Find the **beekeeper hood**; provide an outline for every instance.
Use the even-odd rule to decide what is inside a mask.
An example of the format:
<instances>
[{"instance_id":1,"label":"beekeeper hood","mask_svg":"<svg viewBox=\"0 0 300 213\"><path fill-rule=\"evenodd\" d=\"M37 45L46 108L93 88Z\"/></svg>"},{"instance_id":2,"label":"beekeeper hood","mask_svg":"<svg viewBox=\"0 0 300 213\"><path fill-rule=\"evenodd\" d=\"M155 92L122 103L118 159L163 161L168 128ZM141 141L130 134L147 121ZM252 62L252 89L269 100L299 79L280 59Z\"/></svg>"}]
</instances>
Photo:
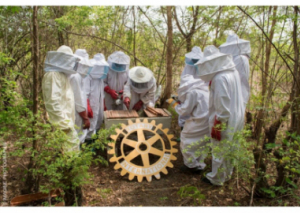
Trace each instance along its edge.
<instances>
[{"instance_id":1,"label":"beekeeper hood","mask_svg":"<svg viewBox=\"0 0 300 213\"><path fill-rule=\"evenodd\" d=\"M240 55L247 55L249 58L251 52L250 41L244 40L239 38L238 35L234 34L229 34L231 35L228 35L226 42L219 47L221 53L230 54L233 56Z\"/></svg>"},{"instance_id":2,"label":"beekeeper hood","mask_svg":"<svg viewBox=\"0 0 300 213\"><path fill-rule=\"evenodd\" d=\"M129 72L130 83L133 90L138 93L143 93L147 91L151 88L152 88L155 82L154 79L153 74L151 70L145 67L139 66L138 66L130 69Z\"/></svg>"},{"instance_id":3,"label":"beekeeper hood","mask_svg":"<svg viewBox=\"0 0 300 213\"><path fill-rule=\"evenodd\" d=\"M80 74L84 77L90 72L93 67L93 66L90 62L88 56L89 58L89 56L85 49L77 49L74 55L80 59L80 60L77 71Z\"/></svg>"},{"instance_id":4,"label":"beekeeper hood","mask_svg":"<svg viewBox=\"0 0 300 213\"><path fill-rule=\"evenodd\" d=\"M211 45L210 45L205 48L203 58L195 64L198 66L199 73L199 77L204 81L207 82L211 81L214 76L219 72L227 70L233 69L235 66L232 59L232 56L220 52L215 46Z\"/></svg>"},{"instance_id":5,"label":"beekeeper hood","mask_svg":"<svg viewBox=\"0 0 300 213\"><path fill-rule=\"evenodd\" d=\"M108 62L111 70L115 71L116 72L124 72L128 70L130 65L130 57L121 51L117 51L113 53L108 57Z\"/></svg>"},{"instance_id":6,"label":"beekeeper hood","mask_svg":"<svg viewBox=\"0 0 300 213\"><path fill-rule=\"evenodd\" d=\"M203 56L203 54L200 47L196 46L195 45L192 49L192 51L186 54L185 57L185 61L186 65L194 66L194 64L198 62Z\"/></svg>"},{"instance_id":7,"label":"beekeeper hood","mask_svg":"<svg viewBox=\"0 0 300 213\"><path fill-rule=\"evenodd\" d=\"M44 65L44 71L48 72L49 71L63 72L64 73L69 75L70 74L75 74L77 71L78 67L78 63L80 60L78 57L74 56L72 49L67 46L63 45L56 50L58 51L48 51L47 54Z\"/></svg>"},{"instance_id":8,"label":"beekeeper hood","mask_svg":"<svg viewBox=\"0 0 300 213\"><path fill-rule=\"evenodd\" d=\"M190 91L196 88L199 88L205 91L208 91L208 87L206 85L201 79L196 79L192 76L194 75L187 74L183 76L182 75L180 82L180 86L177 90L178 95L178 99L182 102L184 102L186 98L185 98L188 91Z\"/></svg>"},{"instance_id":9,"label":"beekeeper hood","mask_svg":"<svg viewBox=\"0 0 300 213\"><path fill-rule=\"evenodd\" d=\"M101 53L96 53L98 54L94 55L94 58L90 60L90 62L93 66L93 67L89 74L94 79L105 79L107 75L109 69L109 65L105 60L105 56Z\"/></svg>"}]
</instances>

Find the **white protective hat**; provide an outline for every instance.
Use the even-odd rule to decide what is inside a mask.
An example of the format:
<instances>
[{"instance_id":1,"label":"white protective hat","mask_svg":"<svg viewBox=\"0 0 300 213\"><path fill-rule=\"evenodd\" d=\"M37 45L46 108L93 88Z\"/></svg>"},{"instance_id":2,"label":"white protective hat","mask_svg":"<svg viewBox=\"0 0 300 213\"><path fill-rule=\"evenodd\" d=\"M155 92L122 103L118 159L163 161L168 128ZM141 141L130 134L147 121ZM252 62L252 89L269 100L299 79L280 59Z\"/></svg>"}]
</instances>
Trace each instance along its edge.
<instances>
[{"instance_id":1,"label":"white protective hat","mask_svg":"<svg viewBox=\"0 0 300 213\"><path fill-rule=\"evenodd\" d=\"M192 49L192 51L186 54L185 55L186 58L195 59L199 59L203 57L203 54L200 47L196 46L195 45Z\"/></svg>"},{"instance_id":2,"label":"white protective hat","mask_svg":"<svg viewBox=\"0 0 300 213\"><path fill-rule=\"evenodd\" d=\"M216 74L219 72L231 69L235 67L234 63L232 59L232 56L227 54L221 53L218 48L217 48L213 45L208 45L204 50L204 56L195 65L199 66L198 67L198 76L203 80L206 82L210 81L214 76Z\"/></svg>"},{"instance_id":3,"label":"white protective hat","mask_svg":"<svg viewBox=\"0 0 300 213\"><path fill-rule=\"evenodd\" d=\"M71 48L67 46L63 45L56 50L58 51L48 51L47 54L44 65L44 71L50 71L63 72L67 74L73 74L77 73L78 63L80 60L79 58L74 56Z\"/></svg>"},{"instance_id":4,"label":"white protective hat","mask_svg":"<svg viewBox=\"0 0 300 213\"><path fill-rule=\"evenodd\" d=\"M229 34L231 35L228 35L226 42L219 47L220 51L221 52L227 54L231 54L232 56L241 55L243 54L248 56L249 58L250 56L251 50L250 41L244 40L239 38L238 35L234 34Z\"/></svg>"},{"instance_id":5,"label":"white protective hat","mask_svg":"<svg viewBox=\"0 0 300 213\"><path fill-rule=\"evenodd\" d=\"M91 71L91 70L93 66L88 59L89 56L85 49L78 49L76 50L74 55L78 57L80 60L77 71L78 73L84 76L88 75L89 71Z\"/></svg>"},{"instance_id":6,"label":"white protective hat","mask_svg":"<svg viewBox=\"0 0 300 213\"><path fill-rule=\"evenodd\" d=\"M145 67L139 66L138 66L131 68L129 71L129 78L132 80L137 83L144 83L148 82L152 79L153 75L152 71L149 69Z\"/></svg>"},{"instance_id":7,"label":"white protective hat","mask_svg":"<svg viewBox=\"0 0 300 213\"><path fill-rule=\"evenodd\" d=\"M111 54L108 58L108 62L111 69L112 70L118 72L124 72L128 70L130 65L130 57L123 52L121 51L115 51L115 52Z\"/></svg>"},{"instance_id":8,"label":"white protective hat","mask_svg":"<svg viewBox=\"0 0 300 213\"><path fill-rule=\"evenodd\" d=\"M90 60L90 62L93 66L93 67L89 74L94 79L105 79L107 75L109 69L109 65L105 60L105 56L101 53L96 53L98 54L94 55L94 58Z\"/></svg>"}]
</instances>

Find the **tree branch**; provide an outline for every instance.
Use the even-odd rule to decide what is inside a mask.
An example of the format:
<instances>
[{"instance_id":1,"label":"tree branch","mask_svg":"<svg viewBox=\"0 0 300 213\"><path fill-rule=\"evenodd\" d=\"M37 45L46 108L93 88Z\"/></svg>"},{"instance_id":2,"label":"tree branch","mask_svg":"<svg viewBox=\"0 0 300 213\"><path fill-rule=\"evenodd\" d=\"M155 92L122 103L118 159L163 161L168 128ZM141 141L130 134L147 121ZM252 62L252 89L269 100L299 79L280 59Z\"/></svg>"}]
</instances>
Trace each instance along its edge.
<instances>
[{"instance_id":1,"label":"tree branch","mask_svg":"<svg viewBox=\"0 0 300 213\"><path fill-rule=\"evenodd\" d=\"M77 36L90 37L92 38L101 40L112 44L118 47L126 52L130 55L132 56L144 66L146 67L146 65L139 59L132 54L134 53L132 53L126 49L119 45L111 41L104 38L103 38L96 36L88 34L83 34L72 32L66 30L62 30L70 34L77 35Z\"/></svg>"},{"instance_id":2,"label":"tree branch","mask_svg":"<svg viewBox=\"0 0 300 213\"><path fill-rule=\"evenodd\" d=\"M261 30L265 37L271 44L274 47L276 51L280 56L288 68L297 84L298 88L300 88L300 86L299 86L296 78L293 72L288 63L282 55L278 49L270 39L265 32L257 22L244 10L239 6L237 6L239 10L240 10L252 20L257 27Z\"/></svg>"}]
</instances>

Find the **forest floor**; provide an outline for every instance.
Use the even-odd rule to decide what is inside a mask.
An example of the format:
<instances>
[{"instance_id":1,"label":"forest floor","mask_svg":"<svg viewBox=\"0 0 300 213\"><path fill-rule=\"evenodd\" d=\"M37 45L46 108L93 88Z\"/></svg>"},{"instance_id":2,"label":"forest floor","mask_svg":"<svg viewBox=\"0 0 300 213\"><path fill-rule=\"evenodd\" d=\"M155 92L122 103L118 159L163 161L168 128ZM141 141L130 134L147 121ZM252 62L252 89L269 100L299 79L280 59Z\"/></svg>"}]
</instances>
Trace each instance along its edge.
<instances>
[{"instance_id":1,"label":"forest floor","mask_svg":"<svg viewBox=\"0 0 300 213\"><path fill-rule=\"evenodd\" d=\"M175 168L168 168L168 175L161 173L161 177L158 181L154 176L151 183L144 179L140 184L135 177L132 181L127 180L129 175L121 176L120 171L114 170L114 163L109 163L109 166L99 165L91 165L90 172L95 176L91 179L92 183L83 187L83 206L249 206L250 200L250 185L237 178L234 171L232 179L225 183L223 187L209 185L201 181L202 175L197 175L189 173L183 173L179 170L183 163L182 155L180 151L174 155L178 158L172 162ZM9 200L19 195L25 178L24 169L25 162L15 163L19 160L8 160L8 166L9 170L7 179L8 181L8 196ZM254 198L253 202L253 206L299 206L299 202L294 198L288 197L281 197L283 198L269 199ZM198 195L204 195L204 199L189 197L181 197L178 193L181 187L189 187L189 186L197 188ZM173 121L171 133L178 137L180 132L177 122ZM207 157L207 166L204 173L211 171L211 157ZM0 199L2 202L2 185L0 191ZM179 151L179 143L175 146ZM2 184L2 176L0 180Z\"/></svg>"}]
</instances>

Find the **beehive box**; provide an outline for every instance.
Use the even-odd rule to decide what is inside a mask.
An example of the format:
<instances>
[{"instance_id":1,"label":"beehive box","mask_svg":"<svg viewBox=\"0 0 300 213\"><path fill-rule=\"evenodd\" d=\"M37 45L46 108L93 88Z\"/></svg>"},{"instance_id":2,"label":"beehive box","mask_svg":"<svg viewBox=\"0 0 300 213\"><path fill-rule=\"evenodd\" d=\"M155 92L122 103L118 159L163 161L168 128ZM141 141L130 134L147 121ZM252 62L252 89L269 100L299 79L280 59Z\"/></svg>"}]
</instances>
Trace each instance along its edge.
<instances>
[{"instance_id":1,"label":"beehive box","mask_svg":"<svg viewBox=\"0 0 300 213\"><path fill-rule=\"evenodd\" d=\"M163 125L163 128L169 128L170 130L171 125L171 121L172 117L170 112L169 111L165 109L155 108L156 110L162 114L162 116L157 117L153 114L145 109L140 115L134 110L112 110L104 111L104 120L105 128L109 129L112 125L116 124L115 125L123 123L126 125L128 124L128 120L132 120L134 123L137 118L138 118L142 121L144 119L148 119L148 122L152 122L150 121L155 120L156 125L161 124Z\"/></svg>"}]
</instances>

